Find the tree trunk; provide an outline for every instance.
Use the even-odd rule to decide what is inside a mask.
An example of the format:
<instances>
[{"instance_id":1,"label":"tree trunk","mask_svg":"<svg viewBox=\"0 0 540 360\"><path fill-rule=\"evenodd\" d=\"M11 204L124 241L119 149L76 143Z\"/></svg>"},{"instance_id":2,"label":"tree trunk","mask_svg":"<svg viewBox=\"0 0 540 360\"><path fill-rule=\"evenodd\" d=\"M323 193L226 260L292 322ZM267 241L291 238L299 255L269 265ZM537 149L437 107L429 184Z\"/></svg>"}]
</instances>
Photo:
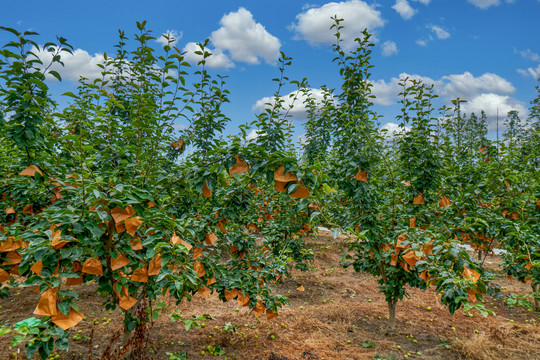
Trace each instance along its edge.
<instances>
[{"instance_id":1,"label":"tree trunk","mask_svg":"<svg viewBox=\"0 0 540 360\"><path fill-rule=\"evenodd\" d=\"M540 296L539 291L539 284L532 284L533 294L533 299L532 304L535 311L540 311L540 305L539 301L538 296Z\"/></svg>"},{"instance_id":2,"label":"tree trunk","mask_svg":"<svg viewBox=\"0 0 540 360\"><path fill-rule=\"evenodd\" d=\"M395 322L396 316L397 300L392 302L387 302L388 305L389 315L387 330L387 333L391 334L395 333L396 329L396 324Z\"/></svg>"}]
</instances>

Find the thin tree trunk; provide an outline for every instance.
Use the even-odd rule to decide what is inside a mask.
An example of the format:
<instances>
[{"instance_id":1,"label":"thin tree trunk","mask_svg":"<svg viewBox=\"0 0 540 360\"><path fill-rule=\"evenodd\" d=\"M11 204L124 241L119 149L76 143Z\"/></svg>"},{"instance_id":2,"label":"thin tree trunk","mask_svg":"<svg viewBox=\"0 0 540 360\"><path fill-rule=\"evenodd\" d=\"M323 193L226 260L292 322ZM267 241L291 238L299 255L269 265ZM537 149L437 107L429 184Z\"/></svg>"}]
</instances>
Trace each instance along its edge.
<instances>
[{"instance_id":1,"label":"thin tree trunk","mask_svg":"<svg viewBox=\"0 0 540 360\"><path fill-rule=\"evenodd\" d=\"M533 302L532 300L533 307L535 311L540 311L540 305L538 297L540 294L538 294L539 290L539 284L534 284L532 285L533 293Z\"/></svg>"},{"instance_id":2,"label":"thin tree trunk","mask_svg":"<svg viewBox=\"0 0 540 360\"><path fill-rule=\"evenodd\" d=\"M387 333L391 334L395 333L396 329L396 322L395 324L396 316L397 300L392 302L387 302L388 306L389 314Z\"/></svg>"}]
</instances>

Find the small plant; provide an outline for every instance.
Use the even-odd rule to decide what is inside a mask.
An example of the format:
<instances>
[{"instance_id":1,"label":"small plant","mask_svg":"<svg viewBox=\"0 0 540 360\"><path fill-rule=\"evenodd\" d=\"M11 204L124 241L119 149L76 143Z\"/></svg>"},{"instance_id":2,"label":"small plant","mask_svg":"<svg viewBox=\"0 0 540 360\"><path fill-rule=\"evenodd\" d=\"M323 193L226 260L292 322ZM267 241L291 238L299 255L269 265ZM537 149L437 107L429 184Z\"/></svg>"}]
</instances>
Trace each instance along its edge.
<instances>
[{"instance_id":1,"label":"small plant","mask_svg":"<svg viewBox=\"0 0 540 360\"><path fill-rule=\"evenodd\" d=\"M174 313L169 316L172 322L180 321L184 322L186 331L190 330L192 328L196 328L205 327L205 321L215 319L208 314L198 315L192 315L192 319L186 319L181 316L182 311L177 309Z\"/></svg>"},{"instance_id":2,"label":"small plant","mask_svg":"<svg viewBox=\"0 0 540 360\"><path fill-rule=\"evenodd\" d=\"M183 352L177 351L179 352L172 353L168 352L165 354L169 356L168 360L185 360L189 359L189 356L188 352Z\"/></svg>"},{"instance_id":3,"label":"small plant","mask_svg":"<svg viewBox=\"0 0 540 360\"><path fill-rule=\"evenodd\" d=\"M375 348L376 346L375 344L369 341L367 341L361 345L363 346L361 347L368 348Z\"/></svg>"}]
</instances>

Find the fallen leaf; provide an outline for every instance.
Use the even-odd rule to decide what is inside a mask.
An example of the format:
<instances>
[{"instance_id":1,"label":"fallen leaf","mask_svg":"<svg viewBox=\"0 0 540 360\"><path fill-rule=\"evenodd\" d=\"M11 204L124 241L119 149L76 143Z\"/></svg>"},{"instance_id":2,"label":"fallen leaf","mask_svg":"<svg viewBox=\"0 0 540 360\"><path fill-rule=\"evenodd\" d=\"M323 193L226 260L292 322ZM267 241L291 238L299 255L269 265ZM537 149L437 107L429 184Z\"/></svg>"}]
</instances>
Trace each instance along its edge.
<instances>
[{"instance_id":1,"label":"fallen leaf","mask_svg":"<svg viewBox=\"0 0 540 360\"><path fill-rule=\"evenodd\" d=\"M305 290L304 286L302 285L301 285L295 289L300 292L304 292Z\"/></svg>"}]
</instances>

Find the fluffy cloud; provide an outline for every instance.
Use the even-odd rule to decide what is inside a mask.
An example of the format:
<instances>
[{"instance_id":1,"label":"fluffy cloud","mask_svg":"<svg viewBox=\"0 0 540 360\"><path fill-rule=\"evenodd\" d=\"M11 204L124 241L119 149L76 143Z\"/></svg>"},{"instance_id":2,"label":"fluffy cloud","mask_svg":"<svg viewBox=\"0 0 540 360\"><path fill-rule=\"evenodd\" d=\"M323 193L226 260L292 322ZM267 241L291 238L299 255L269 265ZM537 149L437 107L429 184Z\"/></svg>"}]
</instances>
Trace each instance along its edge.
<instances>
[{"instance_id":1,"label":"fluffy cloud","mask_svg":"<svg viewBox=\"0 0 540 360\"><path fill-rule=\"evenodd\" d=\"M307 115L305 102L308 98L304 92L297 90L279 98L284 101L283 105L284 109L291 118L301 120L306 119ZM272 97L263 97L254 104L252 108L254 112L259 113L263 112L269 105L274 103L275 99ZM310 89L310 95L314 99L317 106L321 105L325 96L325 91L321 89Z\"/></svg>"},{"instance_id":2,"label":"fluffy cloud","mask_svg":"<svg viewBox=\"0 0 540 360\"><path fill-rule=\"evenodd\" d=\"M490 73L486 73L478 77L473 76L469 71L462 74L455 74L444 76L442 77L440 82L436 85L440 94L448 98L461 98L470 99L480 93L488 93L511 94L516 90L510 82L496 74Z\"/></svg>"},{"instance_id":3,"label":"fluffy cloud","mask_svg":"<svg viewBox=\"0 0 540 360\"><path fill-rule=\"evenodd\" d=\"M372 82L372 86L371 90L375 98L371 100L376 104L386 106L393 105L396 99L399 92L398 79L392 78L388 83L384 80L380 80Z\"/></svg>"},{"instance_id":4,"label":"fluffy cloud","mask_svg":"<svg viewBox=\"0 0 540 360\"><path fill-rule=\"evenodd\" d=\"M496 125L497 113L499 118L499 128L501 129L508 112L512 110L517 110L519 113L521 118L525 118L526 114L528 113L524 103L505 95L500 95L492 93L483 93L475 97L469 101L462 104L462 110L469 114L473 112L478 115L482 110L486 113L488 125L488 130L496 130Z\"/></svg>"},{"instance_id":5,"label":"fluffy cloud","mask_svg":"<svg viewBox=\"0 0 540 360\"><path fill-rule=\"evenodd\" d=\"M173 41L169 44L172 46L176 46L179 40L183 37L183 33L175 30L167 30L166 32L162 34L159 38L156 39L157 42L163 45L163 46L168 44L168 39L167 41L166 37Z\"/></svg>"},{"instance_id":6,"label":"fluffy cloud","mask_svg":"<svg viewBox=\"0 0 540 360\"><path fill-rule=\"evenodd\" d=\"M419 2L427 6L427 4L428 6L431 0L412 0L418 2Z\"/></svg>"},{"instance_id":7,"label":"fluffy cloud","mask_svg":"<svg viewBox=\"0 0 540 360\"><path fill-rule=\"evenodd\" d=\"M453 74L444 76L439 79L434 79L416 74L401 73L398 77L391 78L388 82L382 79L373 82L372 92L377 97L372 101L377 104L386 106L396 104L397 96L401 89L398 85L400 79L408 78L421 81L428 85L433 84L435 93L440 95L446 100L454 99L458 97L466 100L470 100L481 94L487 93L500 94L511 94L515 92L515 88L510 82L496 74L490 73L486 73L480 76L476 77L469 72L465 72L462 74Z\"/></svg>"},{"instance_id":8,"label":"fluffy cloud","mask_svg":"<svg viewBox=\"0 0 540 360\"><path fill-rule=\"evenodd\" d=\"M408 20L412 18L417 11L418 10L416 10L410 6L407 0L396 0L395 4L391 7L405 20Z\"/></svg>"},{"instance_id":9,"label":"fluffy cloud","mask_svg":"<svg viewBox=\"0 0 540 360\"><path fill-rule=\"evenodd\" d=\"M294 31L297 39L303 39L307 41L312 45L316 45L333 44L335 40L334 33L334 29L329 29L334 23L331 19L335 14L339 18L344 19L343 25L345 26L341 33L344 47L351 48L354 46L354 39L360 36L361 32L366 28L371 32L383 26L385 22L380 13L374 5L369 5L363 1L357 0L350 0L341 2L330 2L322 6L309 8L296 16L296 22L291 25L290 29Z\"/></svg>"},{"instance_id":10,"label":"fluffy cloud","mask_svg":"<svg viewBox=\"0 0 540 360\"><path fill-rule=\"evenodd\" d=\"M539 79L540 77L540 64L535 68L530 67L526 69L517 69L518 73L519 73L525 76L530 76L535 79Z\"/></svg>"},{"instance_id":11,"label":"fluffy cloud","mask_svg":"<svg viewBox=\"0 0 540 360\"><path fill-rule=\"evenodd\" d=\"M383 43L381 47L382 52L382 56L385 57L391 56L397 54L398 52L397 46L395 42L391 41L387 41Z\"/></svg>"},{"instance_id":12,"label":"fluffy cloud","mask_svg":"<svg viewBox=\"0 0 540 360\"><path fill-rule=\"evenodd\" d=\"M235 65L221 49L213 49L205 48L205 50L213 55L206 58L206 65L210 68L231 68L235 66ZM193 42L188 42L183 49L185 60L192 64L198 64L202 60L202 56L195 53L197 51L201 51L201 48L197 44Z\"/></svg>"},{"instance_id":13,"label":"fluffy cloud","mask_svg":"<svg viewBox=\"0 0 540 360\"><path fill-rule=\"evenodd\" d=\"M447 32L447 31L440 27L435 25L431 25L430 28L433 33L435 33L435 36L439 39L446 39L450 37L450 33Z\"/></svg>"},{"instance_id":14,"label":"fluffy cloud","mask_svg":"<svg viewBox=\"0 0 540 360\"><path fill-rule=\"evenodd\" d=\"M60 64L56 63L49 69L56 71L61 75L62 79L73 81L78 81L81 76L91 80L101 77L102 69L98 68L98 64L105 64L103 54L97 53L91 56L87 51L80 49L74 50L72 55L67 53L62 53L63 68ZM31 50L40 58L46 67L51 62L53 54L45 50L37 51L35 49ZM49 79L54 79L51 75Z\"/></svg>"},{"instance_id":15,"label":"fluffy cloud","mask_svg":"<svg viewBox=\"0 0 540 360\"><path fill-rule=\"evenodd\" d=\"M223 16L220 22L221 27L212 33L210 37L213 45L218 49L228 52L233 60L250 64L258 64L261 57L267 64L275 64L279 57L281 44L278 38L270 34L263 25L254 21L252 14L241 6L236 12L231 12Z\"/></svg>"}]
</instances>

